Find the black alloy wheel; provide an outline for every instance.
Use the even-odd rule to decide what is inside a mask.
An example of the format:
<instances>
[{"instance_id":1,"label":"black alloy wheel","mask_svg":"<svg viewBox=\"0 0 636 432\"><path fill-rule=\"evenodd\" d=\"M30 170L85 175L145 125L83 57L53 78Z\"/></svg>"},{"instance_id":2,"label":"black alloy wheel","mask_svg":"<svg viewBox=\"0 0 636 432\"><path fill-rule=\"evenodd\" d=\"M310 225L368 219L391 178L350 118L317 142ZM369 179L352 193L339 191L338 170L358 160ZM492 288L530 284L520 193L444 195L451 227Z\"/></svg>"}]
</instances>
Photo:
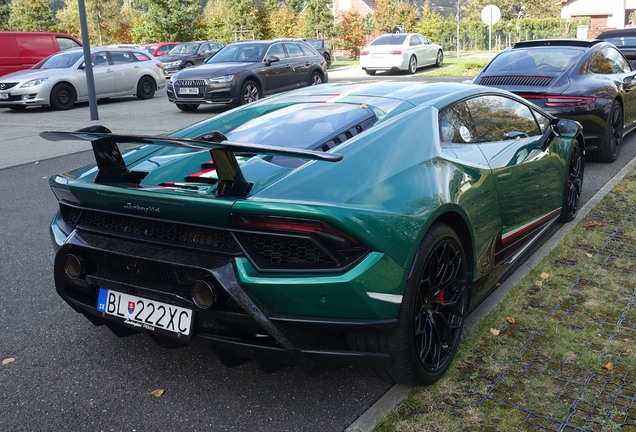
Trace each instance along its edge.
<instances>
[{"instance_id":1,"label":"black alloy wheel","mask_svg":"<svg viewBox=\"0 0 636 432\"><path fill-rule=\"evenodd\" d=\"M596 151L590 153L591 159L603 162L612 162L616 160L623 140L624 124L624 120L622 107L618 101L614 101L612 104L601 143L600 148Z\"/></svg>"},{"instance_id":2,"label":"black alloy wheel","mask_svg":"<svg viewBox=\"0 0 636 432\"><path fill-rule=\"evenodd\" d=\"M576 216L580 208L582 187L584 168L584 157L582 145L577 141L573 142L568 163L564 188L563 202L559 221L566 222L573 220Z\"/></svg>"},{"instance_id":3,"label":"black alloy wheel","mask_svg":"<svg viewBox=\"0 0 636 432\"><path fill-rule=\"evenodd\" d=\"M50 100L49 102L51 107L56 110L68 110L72 108L76 100L76 95L75 90L70 84L66 83L59 83L53 87L50 96Z\"/></svg>"},{"instance_id":4,"label":"black alloy wheel","mask_svg":"<svg viewBox=\"0 0 636 432\"><path fill-rule=\"evenodd\" d=\"M322 84L323 83L323 79L320 73L316 72L313 72L310 78L309 83L310 86Z\"/></svg>"},{"instance_id":5,"label":"black alloy wheel","mask_svg":"<svg viewBox=\"0 0 636 432\"><path fill-rule=\"evenodd\" d=\"M151 99L155 94L155 82L151 77L147 76L143 76L139 81L137 85L137 90L136 94L138 99L143 100Z\"/></svg>"}]
</instances>

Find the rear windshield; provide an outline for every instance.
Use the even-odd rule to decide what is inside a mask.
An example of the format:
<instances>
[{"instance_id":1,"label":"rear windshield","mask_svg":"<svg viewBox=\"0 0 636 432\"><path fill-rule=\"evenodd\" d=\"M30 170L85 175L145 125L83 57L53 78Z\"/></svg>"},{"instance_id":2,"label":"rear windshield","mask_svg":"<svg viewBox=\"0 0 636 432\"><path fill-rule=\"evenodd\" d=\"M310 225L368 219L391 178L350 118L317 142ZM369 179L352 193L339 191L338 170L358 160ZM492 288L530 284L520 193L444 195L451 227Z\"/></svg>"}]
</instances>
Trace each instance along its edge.
<instances>
[{"instance_id":1,"label":"rear windshield","mask_svg":"<svg viewBox=\"0 0 636 432\"><path fill-rule=\"evenodd\" d=\"M390 34L388 35L384 35L379 37L373 41L372 41L370 45L402 45L407 35L405 34Z\"/></svg>"},{"instance_id":2,"label":"rear windshield","mask_svg":"<svg viewBox=\"0 0 636 432\"><path fill-rule=\"evenodd\" d=\"M320 149L325 143L330 142L329 148L333 146L333 138L342 135L335 144L345 140L367 128L376 118L374 112L366 106L354 104L319 104L307 103L288 106L255 118L226 133L228 140L237 142L265 144L283 147L306 149Z\"/></svg>"},{"instance_id":3,"label":"rear windshield","mask_svg":"<svg viewBox=\"0 0 636 432\"><path fill-rule=\"evenodd\" d=\"M604 40L613 44L618 47L636 47L636 35L634 36L619 36L603 38Z\"/></svg>"},{"instance_id":4,"label":"rear windshield","mask_svg":"<svg viewBox=\"0 0 636 432\"><path fill-rule=\"evenodd\" d=\"M525 74L540 73L542 72L551 74L563 72L580 59L584 49L575 47L534 47L530 49L514 49L500 53L488 67L487 73L504 73Z\"/></svg>"}]
</instances>

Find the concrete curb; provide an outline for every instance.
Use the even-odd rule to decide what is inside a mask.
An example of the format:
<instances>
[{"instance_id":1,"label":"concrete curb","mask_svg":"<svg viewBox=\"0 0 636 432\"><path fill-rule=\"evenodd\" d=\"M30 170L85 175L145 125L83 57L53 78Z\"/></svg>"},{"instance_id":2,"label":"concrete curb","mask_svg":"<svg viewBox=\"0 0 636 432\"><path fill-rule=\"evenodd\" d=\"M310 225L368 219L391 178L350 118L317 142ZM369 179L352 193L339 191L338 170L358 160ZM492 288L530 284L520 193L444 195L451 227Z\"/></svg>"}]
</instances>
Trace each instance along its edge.
<instances>
[{"instance_id":1,"label":"concrete curb","mask_svg":"<svg viewBox=\"0 0 636 432\"><path fill-rule=\"evenodd\" d=\"M471 329L486 315L505 298L512 288L522 281L534 267L538 265L577 225L579 221L587 215L636 165L636 157L628 163L590 199L580 210L577 216L576 223L566 223L555 233L495 291L474 311L466 318L465 329ZM372 432L380 421L386 417L396 406L406 398L411 387L401 384L395 384L343 432Z\"/></svg>"}]
</instances>

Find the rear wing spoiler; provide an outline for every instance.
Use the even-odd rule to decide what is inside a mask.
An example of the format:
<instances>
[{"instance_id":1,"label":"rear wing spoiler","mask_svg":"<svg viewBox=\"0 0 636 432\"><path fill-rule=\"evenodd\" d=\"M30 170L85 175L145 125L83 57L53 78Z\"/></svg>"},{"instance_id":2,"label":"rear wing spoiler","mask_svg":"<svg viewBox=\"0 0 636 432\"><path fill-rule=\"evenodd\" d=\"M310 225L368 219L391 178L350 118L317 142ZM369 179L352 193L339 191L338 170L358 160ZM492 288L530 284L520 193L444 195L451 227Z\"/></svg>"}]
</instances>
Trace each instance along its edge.
<instances>
[{"instance_id":1,"label":"rear wing spoiler","mask_svg":"<svg viewBox=\"0 0 636 432\"><path fill-rule=\"evenodd\" d=\"M216 196L245 196L251 187L244 177L236 158L234 152L283 156L312 160L335 162L342 160L343 155L310 150L279 147L268 145L231 142L220 132L212 132L201 136L196 139L112 134L110 130L103 126L92 126L72 132L56 131L46 131L39 134L41 138L51 141L65 141L70 140L91 141L98 169L94 183L137 182L137 176L129 170L124 161L117 143L170 146L203 149L209 149L218 177L218 185L216 191Z\"/></svg>"}]
</instances>

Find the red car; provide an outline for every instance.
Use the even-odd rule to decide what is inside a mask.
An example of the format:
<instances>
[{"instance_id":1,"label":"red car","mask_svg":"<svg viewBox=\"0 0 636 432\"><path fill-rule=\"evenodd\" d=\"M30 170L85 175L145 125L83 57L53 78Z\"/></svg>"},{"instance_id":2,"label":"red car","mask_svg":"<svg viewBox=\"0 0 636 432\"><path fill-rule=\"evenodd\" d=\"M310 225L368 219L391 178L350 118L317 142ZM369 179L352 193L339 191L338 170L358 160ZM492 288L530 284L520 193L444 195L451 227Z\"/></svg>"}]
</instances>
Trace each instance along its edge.
<instances>
[{"instance_id":1,"label":"red car","mask_svg":"<svg viewBox=\"0 0 636 432\"><path fill-rule=\"evenodd\" d=\"M161 42L159 43L152 43L143 45L146 50L152 55L156 57L159 57L167 54L171 49L180 44L180 42Z\"/></svg>"}]
</instances>

